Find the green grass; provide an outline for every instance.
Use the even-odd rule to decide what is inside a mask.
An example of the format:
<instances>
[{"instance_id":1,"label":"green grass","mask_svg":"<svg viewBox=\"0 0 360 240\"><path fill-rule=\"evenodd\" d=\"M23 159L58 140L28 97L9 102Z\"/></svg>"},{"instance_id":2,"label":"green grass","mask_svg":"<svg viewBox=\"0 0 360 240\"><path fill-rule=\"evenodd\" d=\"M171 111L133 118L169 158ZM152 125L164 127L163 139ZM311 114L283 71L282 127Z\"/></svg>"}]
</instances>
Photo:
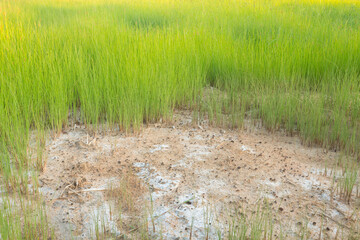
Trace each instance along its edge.
<instances>
[{"instance_id":1,"label":"green grass","mask_svg":"<svg viewBox=\"0 0 360 240\"><path fill-rule=\"evenodd\" d=\"M266 199L256 205L255 209L251 211L247 209L243 210L239 209L232 214L233 215L229 224L228 229L225 230L227 235L225 239L234 240L241 240L252 239L256 240L265 239L283 239L280 233L279 237L274 236L274 222L273 214L269 205L269 204Z\"/></svg>"},{"instance_id":2,"label":"green grass","mask_svg":"<svg viewBox=\"0 0 360 240\"><path fill-rule=\"evenodd\" d=\"M336 176L336 170L334 173L334 179L338 178L337 179L337 190L339 195L341 199L348 203L350 203L351 200L353 196L353 191L356 188L354 187L358 188L358 181L359 167L358 163L354 163L351 159L345 158L340 158L337 164L339 168L340 166L340 176ZM357 194L354 194L355 196L353 197L358 198Z\"/></svg>"},{"instance_id":3,"label":"green grass","mask_svg":"<svg viewBox=\"0 0 360 240\"><path fill-rule=\"evenodd\" d=\"M91 125L105 122L110 125L117 124L124 130L140 128L143 123L171 117L174 108L205 109L205 114L212 112L236 116L230 125L241 126L242 119L246 117L260 118L266 127L273 130L284 128L291 133L296 132L309 144L313 143L359 155L359 131L360 103L359 89L360 59L360 4L338 3L309 4L303 1L267 2L252 4L241 1L172 2L132 1L92 1L88 2L46 1L2 1L0 62L1 84L1 118L0 133L4 147L21 161L25 159L30 129L54 129L58 131L67 123L70 114L80 110L81 120ZM225 97L214 100L218 106L211 105L211 101L202 101L202 91L207 85L219 89Z\"/></svg>"},{"instance_id":4,"label":"green grass","mask_svg":"<svg viewBox=\"0 0 360 240\"><path fill-rule=\"evenodd\" d=\"M314 0L239 1L235 0L215 1L131 0L83 1L50 0L18 1L0 0L0 135L1 173L8 192L18 189L26 193L27 171L35 168L41 170L45 161L41 159L46 131L59 132L74 115L79 115L82 122L96 126L101 123L127 131L138 130L145 123L171 118L174 109L189 109L200 113L195 116L208 117L213 124L229 127L242 127L244 118L260 119L264 126L271 131L286 129L289 134L298 134L306 145L318 145L360 158L360 5L358 1ZM28 152L29 140L35 132L38 136L38 154L36 161L30 160Z\"/></svg>"},{"instance_id":5,"label":"green grass","mask_svg":"<svg viewBox=\"0 0 360 240\"><path fill-rule=\"evenodd\" d=\"M48 224L46 216L45 207L42 203L40 199L37 199L29 197L24 197L18 194L13 194L15 195L2 196L1 200L0 209L0 233L1 239L54 239L54 234Z\"/></svg>"}]
</instances>

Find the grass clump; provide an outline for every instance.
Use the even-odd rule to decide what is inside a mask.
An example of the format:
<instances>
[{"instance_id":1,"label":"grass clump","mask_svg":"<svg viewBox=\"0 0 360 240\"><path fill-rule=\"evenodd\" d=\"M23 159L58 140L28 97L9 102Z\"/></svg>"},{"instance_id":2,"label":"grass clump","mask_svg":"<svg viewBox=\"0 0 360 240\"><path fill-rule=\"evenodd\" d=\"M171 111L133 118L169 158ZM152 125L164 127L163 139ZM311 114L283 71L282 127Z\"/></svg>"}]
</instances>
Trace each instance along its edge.
<instances>
[{"instance_id":1,"label":"grass clump","mask_svg":"<svg viewBox=\"0 0 360 240\"><path fill-rule=\"evenodd\" d=\"M22 195L14 194L16 195L2 196L1 200L0 211L0 233L1 239L54 239L54 234L51 229L47 221L45 210L45 207L42 203L40 199L29 197L23 197Z\"/></svg>"},{"instance_id":2,"label":"grass clump","mask_svg":"<svg viewBox=\"0 0 360 240\"><path fill-rule=\"evenodd\" d=\"M345 157L346 158L340 158L337 165L340 167L340 176L337 176L337 188L340 198L344 201L348 203L350 203L350 202L352 198L354 194L355 196L355 200L356 200L358 193L353 194L354 191L357 186L358 189L358 180L359 168L358 164L353 162L352 160Z\"/></svg>"},{"instance_id":3,"label":"grass clump","mask_svg":"<svg viewBox=\"0 0 360 240\"><path fill-rule=\"evenodd\" d=\"M275 238L273 218L273 214L267 200L263 200L263 202L259 203L254 210L245 209L245 211L238 210L234 212L229 225L227 233L226 239L232 240L253 239L271 239Z\"/></svg>"}]
</instances>

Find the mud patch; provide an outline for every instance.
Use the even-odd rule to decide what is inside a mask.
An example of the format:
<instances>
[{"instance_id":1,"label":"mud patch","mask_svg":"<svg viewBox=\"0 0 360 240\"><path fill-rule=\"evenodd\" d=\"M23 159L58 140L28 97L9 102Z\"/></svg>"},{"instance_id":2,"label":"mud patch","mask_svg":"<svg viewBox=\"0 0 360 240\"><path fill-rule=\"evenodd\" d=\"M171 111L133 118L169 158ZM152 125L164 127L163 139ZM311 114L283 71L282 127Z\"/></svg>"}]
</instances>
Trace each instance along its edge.
<instances>
[{"instance_id":1,"label":"mud patch","mask_svg":"<svg viewBox=\"0 0 360 240\"><path fill-rule=\"evenodd\" d=\"M282 235L287 239L297 239L301 230L306 228L312 238L318 238L321 229L323 239L334 238L340 228L347 230L353 221L355 204L347 204L339 200L338 196L331 191L333 185L331 176L323 173L325 164L335 163L338 157L337 153L324 151L319 148L309 148L301 145L299 139L278 134L270 134L261 129L250 128L240 131L226 131L211 127L206 122L195 128L191 121L191 115L187 113L175 114L172 124L151 125L147 127L137 136L127 136L117 133L91 135L81 126L62 134L47 146L48 166L40 177L41 186L40 190L45 197L49 215L59 237L63 239L92 239L97 226L103 224L106 232L115 237L127 236L140 228L140 223L146 222L146 232L151 238L176 239L214 239L225 234L231 220L230 210L240 208L251 209L262 199L267 199L274 216L274 224L281 227ZM124 209L124 204L119 207L109 195L112 185L120 184L130 170L142 185L128 185L126 190L134 193ZM275 227L275 232L279 233L279 227Z\"/></svg>"}]
</instances>

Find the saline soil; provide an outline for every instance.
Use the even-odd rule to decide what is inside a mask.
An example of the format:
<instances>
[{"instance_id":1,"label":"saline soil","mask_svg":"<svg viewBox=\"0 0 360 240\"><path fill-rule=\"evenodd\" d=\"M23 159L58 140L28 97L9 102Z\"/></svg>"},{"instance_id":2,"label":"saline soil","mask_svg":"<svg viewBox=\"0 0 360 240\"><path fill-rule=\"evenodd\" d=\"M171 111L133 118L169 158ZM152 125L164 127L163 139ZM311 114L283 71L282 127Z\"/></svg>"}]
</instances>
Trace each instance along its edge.
<instances>
[{"instance_id":1,"label":"saline soil","mask_svg":"<svg viewBox=\"0 0 360 240\"><path fill-rule=\"evenodd\" d=\"M308 231L310 238L319 239L341 238L341 231L347 232L348 228L352 228L358 213L354 213L357 203L353 201L349 204L341 200L334 188L329 167L334 165L339 157L337 153L324 151L324 149L304 146L297 137L289 137L282 133L269 133L261 128L247 126L245 130L227 130L209 126L207 122L203 122L199 125L192 122L191 114L184 112L178 112L170 123L148 125L139 134L127 135L115 131L91 133L82 125L70 127L59 136L51 140L46 149L47 165L40 177L40 189L45 199L48 215L59 239L92 239L96 234L98 225L100 234L106 234L118 239L131 238L136 240L144 229L142 223L148 221L144 228L153 239L202 239L216 239L220 230L226 239L228 224L234 219L232 210L251 213L265 198L272 211L275 238L279 238L281 233L284 239L298 239L302 229Z\"/></svg>"}]
</instances>

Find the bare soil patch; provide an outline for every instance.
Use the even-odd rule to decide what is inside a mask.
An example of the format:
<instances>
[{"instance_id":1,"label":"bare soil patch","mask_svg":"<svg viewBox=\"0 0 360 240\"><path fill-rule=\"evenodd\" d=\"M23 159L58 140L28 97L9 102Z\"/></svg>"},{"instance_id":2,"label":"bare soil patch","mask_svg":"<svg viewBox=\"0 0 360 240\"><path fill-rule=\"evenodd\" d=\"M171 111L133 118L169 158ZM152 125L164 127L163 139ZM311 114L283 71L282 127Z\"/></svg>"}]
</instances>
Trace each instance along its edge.
<instances>
[{"instance_id":1,"label":"bare soil patch","mask_svg":"<svg viewBox=\"0 0 360 240\"><path fill-rule=\"evenodd\" d=\"M333 186L332 177L325 173L325 167L336 163L339 154L318 148L303 146L297 137L290 137L280 133L270 134L262 129L252 127L245 130L227 130L211 127L205 122L200 126L192 124L190 113L177 113L171 123L150 125L143 129L140 134L128 136L121 133L105 133L90 134L83 125L69 129L50 142L47 148L47 165L45 170L40 176L40 190L45 198L49 216L59 238L64 239L76 238L89 240L95 236L97 224L101 226L101 232L106 232L115 238L122 239L124 235L137 239L134 234L145 228L139 223L148 221L145 230L155 239L190 239L217 239L217 230L226 233L232 209L254 209L261 199L267 199L272 210L275 224L275 233L279 238L280 230L286 239L298 239L301 229L307 229L311 238L318 239L321 227L321 239L340 238L339 231L352 227L357 216L355 201L348 204L340 200L336 192L332 192Z\"/></svg>"}]
</instances>

